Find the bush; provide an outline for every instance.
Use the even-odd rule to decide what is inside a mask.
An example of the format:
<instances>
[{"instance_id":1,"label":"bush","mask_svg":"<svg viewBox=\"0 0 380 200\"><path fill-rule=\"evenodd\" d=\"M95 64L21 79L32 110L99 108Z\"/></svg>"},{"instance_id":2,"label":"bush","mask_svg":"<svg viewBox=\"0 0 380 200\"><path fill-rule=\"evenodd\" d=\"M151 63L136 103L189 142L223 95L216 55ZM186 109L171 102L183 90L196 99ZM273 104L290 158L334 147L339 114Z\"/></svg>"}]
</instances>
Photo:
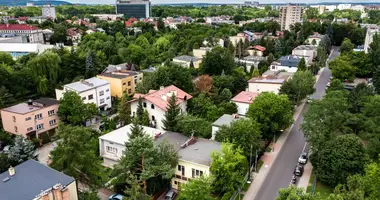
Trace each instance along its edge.
<instances>
[{"instance_id":1,"label":"bush","mask_svg":"<svg viewBox=\"0 0 380 200\"><path fill-rule=\"evenodd\" d=\"M51 142L51 141L50 137L48 133L44 133L43 135L42 133L42 139L41 137L42 143L42 144L46 144L50 142Z\"/></svg>"}]
</instances>

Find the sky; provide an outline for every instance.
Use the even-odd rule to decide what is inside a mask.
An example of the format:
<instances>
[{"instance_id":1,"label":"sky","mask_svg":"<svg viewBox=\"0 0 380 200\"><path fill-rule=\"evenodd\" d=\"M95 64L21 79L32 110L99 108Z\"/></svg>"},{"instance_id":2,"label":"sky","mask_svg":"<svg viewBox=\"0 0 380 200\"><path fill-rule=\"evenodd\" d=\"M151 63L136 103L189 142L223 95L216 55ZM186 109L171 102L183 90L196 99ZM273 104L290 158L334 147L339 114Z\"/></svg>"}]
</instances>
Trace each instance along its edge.
<instances>
[{"instance_id":1,"label":"sky","mask_svg":"<svg viewBox=\"0 0 380 200\"><path fill-rule=\"evenodd\" d=\"M379 0L264 0L259 0L260 3L308 3L329 2L339 2L343 3L358 2L379 2ZM246 0L151 0L152 4L159 4L178 3L230 3L242 3ZM96 4L114 4L116 0L65 0L72 3L77 3ZM252 1L256 1L254 0L249 0Z\"/></svg>"}]
</instances>

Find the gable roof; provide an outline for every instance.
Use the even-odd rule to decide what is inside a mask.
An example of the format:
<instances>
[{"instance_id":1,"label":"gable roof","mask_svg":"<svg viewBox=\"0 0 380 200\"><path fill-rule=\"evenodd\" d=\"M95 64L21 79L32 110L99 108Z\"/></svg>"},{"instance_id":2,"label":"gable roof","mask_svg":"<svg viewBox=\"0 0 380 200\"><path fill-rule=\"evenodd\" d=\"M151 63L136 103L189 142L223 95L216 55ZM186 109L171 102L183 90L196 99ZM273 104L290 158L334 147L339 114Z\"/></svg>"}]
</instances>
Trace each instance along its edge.
<instances>
[{"instance_id":1,"label":"gable roof","mask_svg":"<svg viewBox=\"0 0 380 200\"><path fill-rule=\"evenodd\" d=\"M234 97L233 98L231 101L235 102L244 103L250 104L253 103L254 99L259 95L259 93L243 91L241 92L237 95Z\"/></svg>"},{"instance_id":2,"label":"gable roof","mask_svg":"<svg viewBox=\"0 0 380 200\"><path fill-rule=\"evenodd\" d=\"M24 199L33 199L43 191L48 189L52 187L58 183L65 187L75 181L75 179L62 173L57 171L42 164L34 160L29 160L20 164L15 167L15 176L9 176L9 172L7 171L1 174L0 175L0 179L3 180L8 177L10 179L7 181L0 181L0 199L8 200L15 199L21 200Z\"/></svg>"},{"instance_id":3,"label":"gable roof","mask_svg":"<svg viewBox=\"0 0 380 200\"><path fill-rule=\"evenodd\" d=\"M169 98L170 100L170 96L173 92L177 93L175 94L177 101L177 105L192 98L193 97L189 94L180 89L173 85L166 87L157 91L153 90L149 91L149 93L147 94L135 94L134 96L134 100L130 101L131 102L138 101L139 96L140 97L151 102L152 103L156 106L164 110L165 111L167 111L167 106Z\"/></svg>"},{"instance_id":4,"label":"gable roof","mask_svg":"<svg viewBox=\"0 0 380 200\"><path fill-rule=\"evenodd\" d=\"M0 30L38 30L38 28L37 27L26 24L0 24Z\"/></svg>"},{"instance_id":5,"label":"gable roof","mask_svg":"<svg viewBox=\"0 0 380 200\"><path fill-rule=\"evenodd\" d=\"M181 55L183 56L179 56L172 59L174 59L183 61L187 62L191 62L191 61L195 62L201 60L201 58L199 58L191 56L185 55Z\"/></svg>"},{"instance_id":6,"label":"gable roof","mask_svg":"<svg viewBox=\"0 0 380 200\"><path fill-rule=\"evenodd\" d=\"M266 49L266 48L260 45L254 45L253 48L260 51L264 52Z\"/></svg>"}]
</instances>

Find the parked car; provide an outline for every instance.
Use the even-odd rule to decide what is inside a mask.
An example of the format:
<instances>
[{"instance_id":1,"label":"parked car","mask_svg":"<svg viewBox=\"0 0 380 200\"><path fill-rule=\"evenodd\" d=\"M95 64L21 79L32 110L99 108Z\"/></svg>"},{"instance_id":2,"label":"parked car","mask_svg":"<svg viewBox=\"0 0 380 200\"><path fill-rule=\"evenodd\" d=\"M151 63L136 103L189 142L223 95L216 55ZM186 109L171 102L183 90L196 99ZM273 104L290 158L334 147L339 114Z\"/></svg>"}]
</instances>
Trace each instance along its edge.
<instances>
[{"instance_id":1,"label":"parked car","mask_svg":"<svg viewBox=\"0 0 380 200\"><path fill-rule=\"evenodd\" d=\"M175 191L172 189L168 191L165 196L165 200L174 200L177 194L176 191Z\"/></svg>"},{"instance_id":2,"label":"parked car","mask_svg":"<svg viewBox=\"0 0 380 200\"><path fill-rule=\"evenodd\" d=\"M302 175L304 171L304 169L302 165L299 165L297 164L294 171L294 175L297 176L302 176Z\"/></svg>"},{"instance_id":3,"label":"parked car","mask_svg":"<svg viewBox=\"0 0 380 200\"><path fill-rule=\"evenodd\" d=\"M295 185L297 181L297 176L293 175L291 180L290 185Z\"/></svg>"},{"instance_id":4,"label":"parked car","mask_svg":"<svg viewBox=\"0 0 380 200\"><path fill-rule=\"evenodd\" d=\"M302 152L298 160L298 163L302 164L306 164L308 159L308 153L306 152Z\"/></svg>"},{"instance_id":5,"label":"parked car","mask_svg":"<svg viewBox=\"0 0 380 200\"><path fill-rule=\"evenodd\" d=\"M112 194L109 198L109 200L123 200L123 198L126 197L120 194Z\"/></svg>"},{"instance_id":6,"label":"parked car","mask_svg":"<svg viewBox=\"0 0 380 200\"><path fill-rule=\"evenodd\" d=\"M310 95L308 96L307 97L307 103L311 103L313 100L313 99Z\"/></svg>"}]
</instances>

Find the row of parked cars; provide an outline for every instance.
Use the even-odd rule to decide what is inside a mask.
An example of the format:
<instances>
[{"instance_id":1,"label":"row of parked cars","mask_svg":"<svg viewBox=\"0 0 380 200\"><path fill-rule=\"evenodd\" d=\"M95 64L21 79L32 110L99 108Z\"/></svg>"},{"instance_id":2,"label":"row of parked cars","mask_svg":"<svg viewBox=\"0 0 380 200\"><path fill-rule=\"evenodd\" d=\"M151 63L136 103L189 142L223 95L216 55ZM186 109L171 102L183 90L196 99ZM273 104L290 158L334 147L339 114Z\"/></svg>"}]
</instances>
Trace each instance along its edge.
<instances>
[{"instance_id":1,"label":"row of parked cars","mask_svg":"<svg viewBox=\"0 0 380 200\"><path fill-rule=\"evenodd\" d=\"M165 198L164 200L174 200L176 198L177 194L177 192L173 189L172 189L167 192L166 191ZM126 197L120 194L114 194L109 197L109 200L123 200L127 199Z\"/></svg>"},{"instance_id":2,"label":"row of parked cars","mask_svg":"<svg viewBox=\"0 0 380 200\"><path fill-rule=\"evenodd\" d=\"M301 177L303 175L304 169L304 165L307 163L308 159L308 153L306 152L302 152L298 160L298 162L294 170L292 179L290 185L295 185L297 182L298 177Z\"/></svg>"}]
</instances>

